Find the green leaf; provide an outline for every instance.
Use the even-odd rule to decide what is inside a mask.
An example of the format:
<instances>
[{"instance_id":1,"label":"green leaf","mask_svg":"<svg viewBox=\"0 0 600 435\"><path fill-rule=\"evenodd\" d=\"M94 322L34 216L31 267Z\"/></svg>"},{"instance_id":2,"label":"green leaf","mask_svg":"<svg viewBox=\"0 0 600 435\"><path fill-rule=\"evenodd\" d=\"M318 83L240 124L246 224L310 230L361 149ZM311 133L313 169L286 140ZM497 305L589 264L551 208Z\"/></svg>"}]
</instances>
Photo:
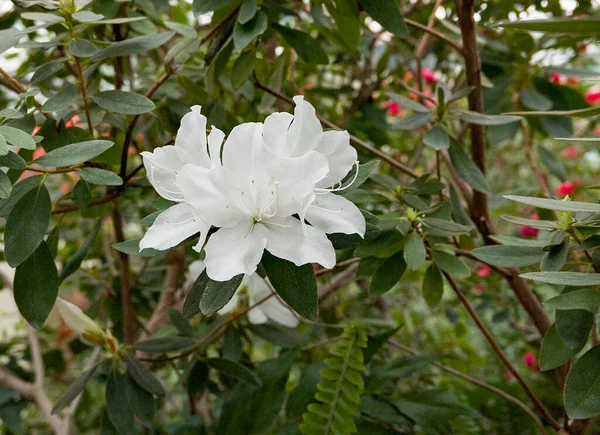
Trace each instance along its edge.
<instances>
[{"instance_id":1,"label":"green leaf","mask_svg":"<svg viewBox=\"0 0 600 435\"><path fill-rule=\"evenodd\" d=\"M14 281L14 298L20 313L34 328L38 329L42 327L54 305L58 292L58 275L55 263L49 250L45 242L42 242L35 251L23 262L17 266Z\"/></svg>"},{"instance_id":2,"label":"green leaf","mask_svg":"<svg viewBox=\"0 0 600 435\"><path fill-rule=\"evenodd\" d=\"M0 166L4 166L10 169L20 170L24 170L27 166L26 161L19 155L9 150L8 154L0 156Z\"/></svg>"},{"instance_id":3,"label":"green leaf","mask_svg":"<svg viewBox=\"0 0 600 435\"><path fill-rule=\"evenodd\" d=\"M596 16L590 16L570 17L554 17L550 19L519 20L508 22L498 22L495 26L522 30L552 33L568 33L596 35L600 33L600 17Z\"/></svg>"},{"instance_id":4,"label":"green leaf","mask_svg":"<svg viewBox=\"0 0 600 435\"><path fill-rule=\"evenodd\" d=\"M404 21L397 0L360 0L360 4L367 13L384 28L398 37L403 38L408 38L408 30Z\"/></svg>"},{"instance_id":5,"label":"green leaf","mask_svg":"<svg viewBox=\"0 0 600 435\"><path fill-rule=\"evenodd\" d=\"M426 252L425 248L424 243L420 236L414 232L408 234L405 240L404 257L406 263L408 267L412 270L418 270L425 261L426 257Z\"/></svg>"},{"instance_id":6,"label":"green leaf","mask_svg":"<svg viewBox=\"0 0 600 435\"><path fill-rule=\"evenodd\" d=\"M328 64L330 60L318 41L310 37L307 33L289 28L273 23L272 26L280 34L287 44L289 44L305 62L317 64Z\"/></svg>"},{"instance_id":7,"label":"green leaf","mask_svg":"<svg viewBox=\"0 0 600 435\"><path fill-rule=\"evenodd\" d=\"M194 14L198 15L217 10L229 5L233 0L193 0L193 10Z\"/></svg>"},{"instance_id":8,"label":"green leaf","mask_svg":"<svg viewBox=\"0 0 600 435\"><path fill-rule=\"evenodd\" d=\"M15 204L28 192L40 186L44 179L45 176L39 175L26 178L24 180L20 181L14 185L10 197L3 200L0 199L0 216L7 217L13 209Z\"/></svg>"},{"instance_id":9,"label":"green leaf","mask_svg":"<svg viewBox=\"0 0 600 435\"><path fill-rule=\"evenodd\" d=\"M557 211L585 212L596 213L600 213L600 204L581 202L530 197L511 195L504 195L504 198L535 207Z\"/></svg>"},{"instance_id":10,"label":"green leaf","mask_svg":"<svg viewBox=\"0 0 600 435\"><path fill-rule=\"evenodd\" d=\"M575 117L590 117L596 115L600 112L600 106L595 106L593 107L580 109L570 110L541 111L533 111L511 112L504 114L511 116L553 116L560 117L558 116Z\"/></svg>"},{"instance_id":11,"label":"green leaf","mask_svg":"<svg viewBox=\"0 0 600 435\"><path fill-rule=\"evenodd\" d=\"M34 253L40 244L48 228L51 215L51 202L48 190L43 184L39 188L31 190L20 198L13 208L7 220L5 231L4 240L5 244L4 249L6 260L11 267L16 267L24 261Z\"/></svg>"},{"instance_id":12,"label":"green leaf","mask_svg":"<svg viewBox=\"0 0 600 435\"><path fill-rule=\"evenodd\" d=\"M407 268L404 256L404 252L400 251L392 256L383 263L376 271L371 282L370 289L370 293L376 295L380 295L392 289L400 280Z\"/></svg>"},{"instance_id":13,"label":"green leaf","mask_svg":"<svg viewBox=\"0 0 600 435\"><path fill-rule=\"evenodd\" d=\"M543 338L540 350L540 368L542 371L553 369L567 362L581 351L583 346L579 347L579 349L571 349L566 346L561 339L556 328L556 325L552 325Z\"/></svg>"},{"instance_id":14,"label":"green leaf","mask_svg":"<svg viewBox=\"0 0 600 435\"><path fill-rule=\"evenodd\" d=\"M4 125L0 127L0 133L8 143L23 149L32 150L36 150L36 145L35 141L32 136L17 128L12 127ZM6 155L7 153L3 154Z\"/></svg>"},{"instance_id":15,"label":"green leaf","mask_svg":"<svg viewBox=\"0 0 600 435\"><path fill-rule=\"evenodd\" d=\"M102 49L96 53L93 59L97 61L107 58L119 56L128 56L133 54L144 53L154 49L162 45L172 38L175 32L162 32L136 37L115 43L106 48Z\"/></svg>"},{"instance_id":16,"label":"green leaf","mask_svg":"<svg viewBox=\"0 0 600 435\"><path fill-rule=\"evenodd\" d=\"M600 285L600 273L563 272L531 272L519 275L523 278L545 283L549 284L569 286L589 286Z\"/></svg>"},{"instance_id":17,"label":"green leaf","mask_svg":"<svg viewBox=\"0 0 600 435\"><path fill-rule=\"evenodd\" d=\"M151 393L142 388L129 376L125 376L125 394L126 396L132 411L137 418L142 422L148 424L152 424L156 409L154 399Z\"/></svg>"},{"instance_id":18,"label":"green leaf","mask_svg":"<svg viewBox=\"0 0 600 435\"><path fill-rule=\"evenodd\" d=\"M136 115L149 112L155 109L154 103L149 99L143 95L117 90L111 90L109 91L105 91L95 95L92 98L97 104L107 111L123 114L132 115Z\"/></svg>"},{"instance_id":19,"label":"green leaf","mask_svg":"<svg viewBox=\"0 0 600 435\"><path fill-rule=\"evenodd\" d=\"M91 57L95 55L99 51L98 47L91 42L87 40L81 39L76 39L69 42L69 49L72 54L77 57L84 58Z\"/></svg>"},{"instance_id":20,"label":"green leaf","mask_svg":"<svg viewBox=\"0 0 600 435\"><path fill-rule=\"evenodd\" d=\"M453 109L453 112L458 114L459 117L462 121L473 124L491 126L508 124L522 120L521 116L493 115L488 115L476 112L466 110L458 109Z\"/></svg>"},{"instance_id":21,"label":"green leaf","mask_svg":"<svg viewBox=\"0 0 600 435\"><path fill-rule=\"evenodd\" d=\"M106 399L106 411L111 422L120 434L130 434L135 432L134 414L126 394L127 384L127 380L126 376L120 373L117 367L114 367L109 373L107 377L105 397Z\"/></svg>"},{"instance_id":22,"label":"green leaf","mask_svg":"<svg viewBox=\"0 0 600 435\"><path fill-rule=\"evenodd\" d=\"M541 247L531 246L499 245L493 245L473 249L470 253L483 262L491 265L503 267L523 267L539 263L543 258L545 253Z\"/></svg>"},{"instance_id":23,"label":"green leaf","mask_svg":"<svg viewBox=\"0 0 600 435\"><path fill-rule=\"evenodd\" d=\"M594 314L584 310L556 310L555 323L558 334L565 345L570 349L577 349L581 350L586 343L594 321Z\"/></svg>"},{"instance_id":24,"label":"green leaf","mask_svg":"<svg viewBox=\"0 0 600 435\"><path fill-rule=\"evenodd\" d=\"M312 265L308 264L298 266L286 260L274 256L265 250L261 263L265 269L270 282L277 293L289 306L299 314L310 320L315 320L317 316L318 301L317 286Z\"/></svg>"},{"instance_id":25,"label":"green leaf","mask_svg":"<svg viewBox=\"0 0 600 435\"><path fill-rule=\"evenodd\" d=\"M600 307L600 291L591 289L580 289L567 293L563 293L544 302L545 306L551 309L558 309L571 310L578 309L585 310L595 315Z\"/></svg>"},{"instance_id":26,"label":"green leaf","mask_svg":"<svg viewBox=\"0 0 600 435\"><path fill-rule=\"evenodd\" d=\"M399 104L403 108L412 110L418 112L426 113L430 113L431 111L429 108L411 99L395 93L391 92L386 92L386 95L395 102Z\"/></svg>"},{"instance_id":27,"label":"green leaf","mask_svg":"<svg viewBox=\"0 0 600 435\"><path fill-rule=\"evenodd\" d=\"M380 160L372 160L364 164L354 165L350 172L345 176L341 183L341 189L343 194L354 190L361 186L370 176L373 171L375 171L379 164Z\"/></svg>"},{"instance_id":28,"label":"green leaf","mask_svg":"<svg viewBox=\"0 0 600 435\"><path fill-rule=\"evenodd\" d=\"M114 145L114 142L105 140L92 140L68 145L49 152L36 160L34 162L42 166L51 167L65 167L85 162L98 156Z\"/></svg>"},{"instance_id":29,"label":"green leaf","mask_svg":"<svg viewBox=\"0 0 600 435\"><path fill-rule=\"evenodd\" d=\"M564 392L564 398L565 410L570 418L579 419L591 418L600 414L600 366L598 362L600 359L600 346L595 346L578 359L572 367L568 374L565 385Z\"/></svg>"},{"instance_id":30,"label":"green leaf","mask_svg":"<svg viewBox=\"0 0 600 435\"><path fill-rule=\"evenodd\" d=\"M78 270L89 249L90 249L100 229L102 221L98 220L92 229L90 233L75 253L69 260L63 269L59 277L59 283L65 280L69 276Z\"/></svg>"},{"instance_id":31,"label":"green leaf","mask_svg":"<svg viewBox=\"0 0 600 435\"><path fill-rule=\"evenodd\" d=\"M244 274L237 275L228 281L212 281L207 275L205 270L194 283L194 287L200 286L202 289L202 293L199 302L200 311L206 315L214 314L226 305L231 299L239 287L242 281Z\"/></svg>"},{"instance_id":32,"label":"green leaf","mask_svg":"<svg viewBox=\"0 0 600 435\"><path fill-rule=\"evenodd\" d=\"M236 60L232 68L233 73L231 78L231 82L234 89L239 89L250 77L254 70L256 63L256 56L254 50L249 50L240 54L240 56Z\"/></svg>"},{"instance_id":33,"label":"green leaf","mask_svg":"<svg viewBox=\"0 0 600 435\"><path fill-rule=\"evenodd\" d=\"M460 234L468 234L472 229L472 227L467 226L456 223L449 220L440 219L436 218L424 218L423 222L427 227L449 233Z\"/></svg>"},{"instance_id":34,"label":"green leaf","mask_svg":"<svg viewBox=\"0 0 600 435\"><path fill-rule=\"evenodd\" d=\"M428 146L436 150L445 149L449 148L450 144L449 137L445 130L439 126L434 126L427 132L423 139L423 143Z\"/></svg>"},{"instance_id":35,"label":"green leaf","mask_svg":"<svg viewBox=\"0 0 600 435\"><path fill-rule=\"evenodd\" d=\"M90 369L83 372L76 380L71 383L67 389L54 405L51 411L52 415L62 410L68 405L82 392L86 385L93 375L98 365L96 365Z\"/></svg>"},{"instance_id":36,"label":"green leaf","mask_svg":"<svg viewBox=\"0 0 600 435\"><path fill-rule=\"evenodd\" d=\"M300 341L296 334L294 329L285 327L281 327L271 324L260 324L256 325L250 325L250 330L265 340L277 346L285 348L292 348L300 345Z\"/></svg>"},{"instance_id":37,"label":"green leaf","mask_svg":"<svg viewBox=\"0 0 600 435\"><path fill-rule=\"evenodd\" d=\"M327 10L335 22L337 32L344 47L352 53L356 53L358 47L360 36L361 20L359 8L356 0L337 0L334 2L325 2Z\"/></svg>"},{"instance_id":38,"label":"green leaf","mask_svg":"<svg viewBox=\"0 0 600 435\"><path fill-rule=\"evenodd\" d=\"M187 337L172 336L168 337L152 338L137 343L134 345L135 349L145 352L152 353L168 353L188 349L195 345L193 340Z\"/></svg>"},{"instance_id":39,"label":"green leaf","mask_svg":"<svg viewBox=\"0 0 600 435\"><path fill-rule=\"evenodd\" d=\"M469 267L454 255L447 252L441 250L433 249L431 253L433 260L438 267L443 271L459 279L463 279L469 277L471 274Z\"/></svg>"},{"instance_id":40,"label":"green leaf","mask_svg":"<svg viewBox=\"0 0 600 435\"><path fill-rule=\"evenodd\" d=\"M80 11L73 14L72 15L73 18L81 23L94 22L101 20L105 17L101 14L97 14L91 11Z\"/></svg>"},{"instance_id":41,"label":"green leaf","mask_svg":"<svg viewBox=\"0 0 600 435\"><path fill-rule=\"evenodd\" d=\"M426 270L422 285L423 296L427 304L432 308L438 305L442 301L444 284L443 277L435 263L431 263L427 270Z\"/></svg>"},{"instance_id":42,"label":"green leaf","mask_svg":"<svg viewBox=\"0 0 600 435\"><path fill-rule=\"evenodd\" d=\"M231 360L220 358L208 358L203 361L208 365L216 369L223 374L232 378L258 386L261 386L261 381L252 370L241 364Z\"/></svg>"},{"instance_id":43,"label":"green leaf","mask_svg":"<svg viewBox=\"0 0 600 435\"><path fill-rule=\"evenodd\" d=\"M545 254L542 260L541 259L540 269L545 272L548 271L559 271L563 266L566 261L568 255L569 249L569 239L565 238L562 243L557 245L553 245Z\"/></svg>"},{"instance_id":44,"label":"green leaf","mask_svg":"<svg viewBox=\"0 0 600 435\"><path fill-rule=\"evenodd\" d=\"M98 168L82 168L77 171L83 179L92 184L102 185L117 186L123 184L123 180L116 174L114 172Z\"/></svg>"},{"instance_id":45,"label":"green leaf","mask_svg":"<svg viewBox=\"0 0 600 435\"><path fill-rule=\"evenodd\" d=\"M240 9L237 20L240 24L244 24L251 20L255 15L257 11L257 0L244 0Z\"/></svg>"},{"instance_id":46,"label":"green leaf","mask_svg":"<svg viewBox=\"0 0 600 435\"><path fill-rule=\"evenodd\" d=\"M257 37L266 31L267 27L267 16L263 11L258 11L254 17L244 24L240 23L239 21L235 24L233 36L235 51L240 52ZM235 70L233 74L238 74Z\"/></svg>"},{"instance_id":47,"label":"green leaf","mask_svg":"<svg viewBox=\"0 0 600 435\"><path fill-rule=\"evenodd\" d=\"M563 162L559 160L550 152L545 148L541 146L537 146L537 152L541 160L544 165L552 175L556 176L559 180L563 181L567 181L567 174Z\"/></svg>"},{"instance_id":48,"label":"green leaf","mask_svg":"<svg viewBox=\"0 0 600 435\"><path fill-rule=\"evenodd\" d=\"M536 228L548 230L554 230L558 228L557 223L553 221L541 220L528 219L514 216L502 215L501 218L509 222L519 225L526 226L530 226ZM521 243L522 246L525 243Z\"/></svg>"},{"instance_id":49,"label":"green leaf","mask_svg":"<svg viewBox=\"0 0 600 435\"><path fill-rule=\"evenodd\" d=\"M0 156L5 156L10 152L9 150L9 146L6 140L2 134L0 134Z\"/></svg>"},{"instance_id":50,"label":"green leaf","mask_svg":"<svg viewBox=\"0 0 600 435\"><path fill-rule=\"evenodd\" d=\"M33 85L50 78L56 75L56 73L64 68L64 63L60 61L54 61L45 63L38 68L33 75L30 81L30 84Z\"/></svg>"},{"instance_id":51,"label":"green leaf","mask_svg":"<svg viewBox=\"0 0 600 435\"><path fill-rule=\"evenodd\" d=\"M79 96L77 88L75 86L68 84L59 91L59 92L52 96L43 104L41 109L45 113L62 111L68 109L71 105Z\"/></svg>"},{"instance_id":52,"label":"green leaf","mask_svg":"<svg viewBox=\"0 0 600 435\"><path fill-rule=\"evenodd\" d=\"M393 124L393 128L400 130L407 131L411 131L421 127L428 123L432 117L431 113L417 112L409 116L403 118L397 121Z\"/></svg>"},{"instance_id":53,"label":"green leaf","mask_svg":"<svg viewBox=\"0 0 600 435\"><path fill-rule=\"evenodd\" d=\"M498 243L505 245L522 246L530 246L543 247L547 245L547 241L541 240L527 239L520 237L501 235L495 235L490 237L490 238Z\"/></svg>"},{"instance_id":54,"label":"green leaf","mask_svg":"<svg viewBox=\"0 0 600 435\"><path fill-rule=\"evenodd\" d=\"M162 398L165 394L165 390L159 380L153 375L151 371L142 364L130 353L125 353L124 358L127 368L127 374L141 387L150 393Z\"/></svg>"},{"instance_id":55,"label":"green leaf","mask_svg":"<svg viewBox=\"0 0 600 435\"><path fill-rule=\"evenodd\" d=\"M11 181L7 175L4 172L0 171L0 199L5 199L9 197L12 191L12 185Z\"/></svg>"},{"instance_id":56,"label":"green leaf","mask_svg":"<svg viewBox=\"0 0 600 435\"><path fill-rule=\"evenodd\" d=\"M164 252L150 248L146 248L141 250L139 248L139 243L142 238L137 238L113 244L111 247L116 250L132 256L151 257L163 254Z\"/></svg>"},{"instance_id":57,"label":"green leaf","mask_svg":"<svg viewBox=\"0 0 600 435\"><path fill-rule=\"evenodd\" d=\"M543 94L532 88L525 88L520 92L521 101L528 109L546 111L551 109L553 104L551 100Z\"/></svg>"},{"instance_id":58,"label":"green leaf","mask_svg":"<svg viewBox=\"0 0 600 435\"><path fill-rule=\"evenodd\" d=\"M92 194L90 186L88 182L82 179L80 179L76 184L73 189L71 193L71 198L80 210L86 210L88 207L92 199Z\"/></svg>"},{"instance_id":59,"label":"green leaf","mask_svg":"<svg viewBox=\"0 0 600 435\"><path fill-rule=\"evenodd\" d=\"M452 141L449 150L449 154L453 165L458 173L471 187L480 192L486 194L491 194L491 189L486 178L464 149L454 141Z\"/></svg>"}]
</instances>

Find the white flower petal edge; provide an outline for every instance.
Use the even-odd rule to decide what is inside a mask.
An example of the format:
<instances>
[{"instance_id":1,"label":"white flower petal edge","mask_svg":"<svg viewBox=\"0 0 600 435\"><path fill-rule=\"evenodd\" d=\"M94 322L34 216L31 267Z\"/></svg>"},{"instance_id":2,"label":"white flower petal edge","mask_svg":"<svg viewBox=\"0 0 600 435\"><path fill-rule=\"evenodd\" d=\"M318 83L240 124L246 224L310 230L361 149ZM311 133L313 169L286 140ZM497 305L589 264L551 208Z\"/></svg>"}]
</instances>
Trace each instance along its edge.
<instances>
[{"instance_id":1,"label":"white flower petal edge","mask_svg":"<svg viewBox=\"0 0 600 435\"><path fill-rule=\"evenodd\" d=\"M250 219L230 228L221 228L211 236L205 247L206 256L205 260L207 275L215 281L227 281L235 276L243 273L249 275L255 272L263 254L267 242L265 238L266 228L262 225L254 225Z\"/></svg>"},{"instance_id":2,"label":"white flower petal edge","mask_svg":"<svg viewBox=\"0 0 600 435\"><path fill-rule=\"evenodd\" d=\"M249 313L259 308L265 318L271 319L275 322L287 327L296 327L299 321L292 309L275 294L275 295L265 301ZM265 280L261 278L257 273L248 278L249 305L253 305L269 295L271 291ZM249 316L249 319L252 323L259 324L255 322Z\"/></svg>"},{"instance_id":3,"label":"white flower petal edge","mask_svg":"<svg viewBox=\"0 0 600 435\"><path fill-rule=\"evenodd\" d=\"M328 188L341 181L350 171L357 160L357 152L350 144L349 135L347 131L340 131L330 130L324 132L321 138L321 141L316 151L323 154L327 158L329 167L329 172L326 177L317 183L317 187Z\"/></svg>"},{"instance_id":4,"label":"white flower petal edge","mask_svg":"<svg viewBox=\"0 0 600 435\"><path fill-rule=\"evenodd\" d=\"M196 105L191 107L191 111L185 115L183 117L175 139L175 147L181 160L186 163L191 163L206 167L211 167L211 162L207 150L207 143L206 130L207 120L205 116L200 113L201 106Z\"/></svg>"},{"instance_id":5,"label":"white flower petal edge","mask_svg":"<svg viewBox=\"0 0 600 435\"><path fill-rule=\"evenodd\" d=\"M316 195L315 201L308 207L305 217L310 224L328 234L335 233L353 234L356 233L363 237L366 229L366 223L364 217L356 205L342 196L331 193L323 193Z\"/></svg>"},{"instance_id":6,"label":"white flower petal edge","mask_svg":"<svg viewBox=\"0 0 600 435\"><path fill-rule=\"evenodd\" d=\"M326 237L325 233L312 226L305 226L304 228L298 219L292 217L275 224L273 223L265 225L268 231L265 237L267 241L266 248L270 253L277 257L290 261L299 266L309 263L317 263L326 268L332 268L336 262L335 251L330 240Z\"/></svg>"},{"instance_id":7,"label":"white flower petal edge","mask_svg":"<svg viewBox=\"0 0 600 435\"><path fill-rule=\"evenodd\" d=\"M209 227L200 217L192 206L186 203L181 203L170 207L159 215L140 241L139 246L140 249L151 248L159 250L165 250L175 246L187 238L197 233L200 233L200 239L197 245L200 250L206 238Z\"/></svg>"}]
</instances>

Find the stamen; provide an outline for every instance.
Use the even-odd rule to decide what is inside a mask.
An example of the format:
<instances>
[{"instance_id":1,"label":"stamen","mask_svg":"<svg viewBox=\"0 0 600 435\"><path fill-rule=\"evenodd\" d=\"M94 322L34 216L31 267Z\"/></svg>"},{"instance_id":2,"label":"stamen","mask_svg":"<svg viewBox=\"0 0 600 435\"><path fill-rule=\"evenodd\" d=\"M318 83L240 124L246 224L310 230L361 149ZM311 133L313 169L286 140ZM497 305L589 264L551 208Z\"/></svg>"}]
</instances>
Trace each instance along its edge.
<instances>
[{"instance_id":1,"label":"stamen","mask_svg":"<svg viewBox=\"0 0 600 435\"><path fill-rule=\"evenodd\" d=\"M352 186L355 182L358 176L359 170L359 161L356 161L353 166L356 166L356 170L354 175L353 178L350 183L345 186L342 186L340 181L340 186L338 187L333 187L329 189L323 188L315 188L314 190L316 194L322 194L330 192L337 192L345 190Z\"/></svg>"}]
</instances>

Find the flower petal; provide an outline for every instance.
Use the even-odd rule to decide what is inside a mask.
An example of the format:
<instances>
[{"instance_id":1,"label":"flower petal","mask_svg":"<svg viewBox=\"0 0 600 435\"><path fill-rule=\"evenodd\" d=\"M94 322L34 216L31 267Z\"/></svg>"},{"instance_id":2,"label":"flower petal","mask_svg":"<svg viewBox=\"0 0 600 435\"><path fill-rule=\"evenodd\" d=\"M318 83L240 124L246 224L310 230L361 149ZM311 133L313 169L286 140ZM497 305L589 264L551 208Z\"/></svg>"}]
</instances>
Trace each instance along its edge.
<instances>
[{"instance_id":1,"label":"flower petal","mask_svg":"<svg viewBox=\"0 0 600 435\"><path fill-rule=\"evenodd\" d=\"M143 152L141 153L146 170L147 178L158 193L166 199L174 201L181 201L183 198L180 190L175 183L176 173L181 170L185 163L181 161L174 146L166 146L155 149L153 152Z\"/></svg>"},{"instance_id":2,"label":"flower petal","mask_svg":"<svg viewBox=\"0 0 600 435\"><path fill-rule=\"evenodd\" d=\"M211 131L208 137L208 146L212 165L221 165L221 149L225 135L223 132L214 126L211 126Z\"/></svg>"},{"instance_id":3,"label":"flower petal","mask_svg":"<svg viewBox=\"0 0 600 435\"><path fill-rule=\"evenodd\" d=\"M285 112L274 112L265 119L263 129L263 139L268 148L277 155L288 157L290 156L290 150L287 143L287 133L291 123L294 118L292 114Z\"/></svg>"},{"instance_id":4,"label":"flower petal","mask_svg":"<svg viewBox=\"0 0 600 435\"><path fill-rule=\"evenodd\" d=\"M329 164L329 172L325 178L317 183L317 187L322 187L326 188L330 187L334 184L340 182L348 173L357 160L357 152L350 144L349 135L347 131L340 131L330 130L323 133L320 143L316 151L326 156Z\"/></svg>"},{"instance_id":5,"label":"flower petal","mask_svg":"<svg viewBox=\"0 0 600 435\"><path fill-rule=\"evenodd\" d=\"M364 217L356 205L342 196L331 193L317 194L315 201L308 207L305 217L310 224L328 234L335 233L353 234L356 233L363 237L366 229L366 223Z\"/></svg>"},{"instance_id":6,"label":"flower petal","mask_svg":"<svg viewBox=\"0 0 600 435\"><path fill-rule=\"evenodd\" d=\"M291 156L300 156L308 151L315 150L320 143L323 130L320 122L316 115L314 107L309 102L305 101L303 96L295 96L293 99L296 105L294 112L294 119L288 131L287 140L287 146L289 147Z\"/></svg>"},{"instance_id":7,"label":"flower petal","mask_svg":"<svg viewBox=\"0 0 600 435\"><path fill-rule=\"evenodd\" d=\"M253 177L261 174L265 162L262 153L264 147L262 139L262 123L243 123L233 128L226 141L223 147L223 165L230 169L232 173L241 178Z\"/></svg>"},{"instance_id":8,"label":"flower petal","mask_svg":"<svg viewBox=\"0 0 600 435\"><path fill-rule=\"evenodd\" d=\"M301 224L299 220L295 218L290 218L278 220L272 219L264 224L268 229L266 236L267 242L266 249L275 256L288 260L299 266L309 263L318 263L326 268L331 268L336 264L335 251L331 243L323 231L311 226L306 226L304 232Z\"/></svg>"},{"instance_id":9,"label":"flower petal","mask_svg":"<svg viewBox=\"0 0 600 435\"><path fill-rule=\"evenodd\" d=\"M263 311L263 307L266 302L263 302L261 305L254 308L248 312L248 319L251 324L263 324L268 322L268 318L267 317Z\"/></svg>"},{"instance_id":10,"label":"flower petal","mask_svg":"<svg viewBox=\"0 0 600 435\"><path fill-rule=\"evenodd\" d=\"M298 318L293 313L291 308L286 305L276 296L274 296L264 302L260 307L265 315L271 320L284 326L292 328L297 326L299 322ZM297 290L301 292L301 289Z\"/></svg>"},{"instance_id":11,"label":"flower petal","mask_svg":"<svg viewBox=\"0 0 600 435\"><path fill-rule=\"evenodd\" d=\"M205 238L209 228L207 224L199 217L192 206L186 203L180 203L169 208L160 214L141 240L139 244L140 249L151 248L161 250L166 250L178 244L187 238L199 232L201 233L201 239Z\"/></svg>"},{"instance_id":12,"label":"flower petal","mask_svg":"<svg viewBox=\"0 0 600 435\"><path fill-rule=\"evenodd\" d=\"M206 126L207 122L206 116L200 114L201 106L196 105L192 107L190 112L183 116L175 141L175 147L181 155L181 159L187 163L193 163L205 167L211 167L211 162L207 150ZM187 157L192 157L192 161L186 161ZM185 152L181 153L182 149Z\"/></svg>"},{"instance_id":13,"label":"flower petal","mask_svg":"<svg viewBox=\"0 0 600 435\"><path fill-rule=\"evenodd\" d=\"M266 243L265 235L267 231L263 225L254 225L253 220L246 220L231 228L221 228L211 236L205 247L206 256L205 261L208 276L215 281L226 281L242 273L250 275L255 272L263 254Z\"/></svg>"}]
</instances>

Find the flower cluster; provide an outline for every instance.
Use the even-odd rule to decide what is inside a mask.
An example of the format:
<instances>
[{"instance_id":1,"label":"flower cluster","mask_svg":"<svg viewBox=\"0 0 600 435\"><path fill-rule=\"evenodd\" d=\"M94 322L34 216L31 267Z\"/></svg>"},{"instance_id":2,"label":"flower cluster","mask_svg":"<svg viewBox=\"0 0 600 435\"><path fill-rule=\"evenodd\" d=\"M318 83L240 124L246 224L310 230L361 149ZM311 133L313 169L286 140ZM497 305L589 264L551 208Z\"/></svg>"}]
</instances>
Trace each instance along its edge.
<instances>
[{"instance_id":1,"label":"flower cluster","mask_svg":"<svg viewBox=\"0 0 600 435\"><path fill-rule=\"evenodd\" d=\"M246 123L236 126L223 144L225 134L213 126L207 138L206 133L207 120L200 112L200 106L195 106L183 117L174 146L166 146L142 154L149 181L161 196L177 203L160 214L141 241L139 247L166 250L199 233L199 242L193 247L199 253L204 246L207 275L213 280L226 281L239 274L253 275L265 249L275 256L300 265L315 262L328 269L335 265L335 251L326 233L365 234L365 218L354 204L336 193L344 188L340 183L357 163L357 152L350 145L347 131L323 131L313 106L297 95L295 113L273 113L262 123ZM213 227L217 228L206 243L208 232Z\"/></svg>"}]
</instances>

